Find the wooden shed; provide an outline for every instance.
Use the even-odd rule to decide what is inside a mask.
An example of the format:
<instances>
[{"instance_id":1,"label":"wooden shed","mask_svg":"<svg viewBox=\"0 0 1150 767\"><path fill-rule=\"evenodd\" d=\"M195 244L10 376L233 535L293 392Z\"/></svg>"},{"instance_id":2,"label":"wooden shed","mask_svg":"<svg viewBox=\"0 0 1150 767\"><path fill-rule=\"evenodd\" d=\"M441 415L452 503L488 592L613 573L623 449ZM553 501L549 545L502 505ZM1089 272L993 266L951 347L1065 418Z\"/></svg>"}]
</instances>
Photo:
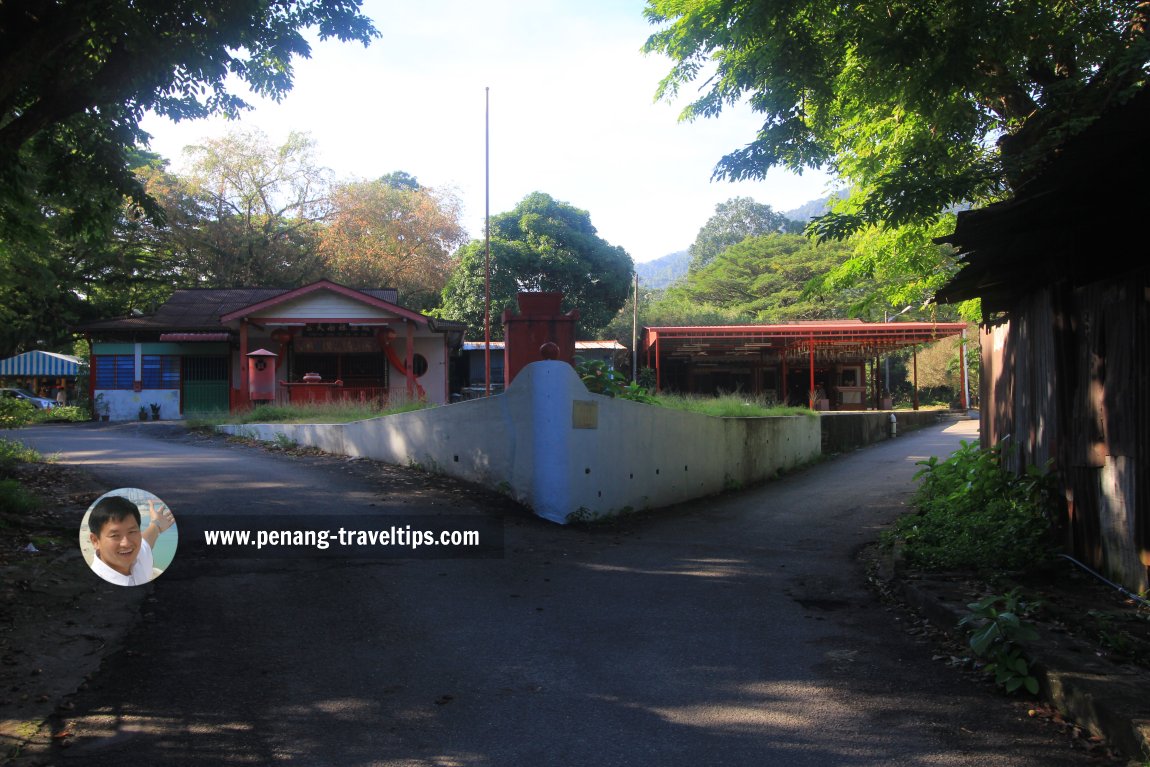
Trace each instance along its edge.
<instances>
[{"instance_id":1,"label":"wooden shed","mask_svg":"<svg viewBox=\"0 0 1150 767\"><path fill-rule=\"evenodd\" d=\"M1067 504L1061 527L1066 550L1134 590L1150 587L1150 270L1144 217L1150 212L1150 161L1145 142L1150 133L1150 91L1145 89L1063 145L1011 200L960 214L955 233L944 240L959 249L965 267L937 296L944 303L981 297L984 320L981 336L982 444L1001 444L1014 469L1051 462L1060 477Z\"/></svg>"}]
</instances>

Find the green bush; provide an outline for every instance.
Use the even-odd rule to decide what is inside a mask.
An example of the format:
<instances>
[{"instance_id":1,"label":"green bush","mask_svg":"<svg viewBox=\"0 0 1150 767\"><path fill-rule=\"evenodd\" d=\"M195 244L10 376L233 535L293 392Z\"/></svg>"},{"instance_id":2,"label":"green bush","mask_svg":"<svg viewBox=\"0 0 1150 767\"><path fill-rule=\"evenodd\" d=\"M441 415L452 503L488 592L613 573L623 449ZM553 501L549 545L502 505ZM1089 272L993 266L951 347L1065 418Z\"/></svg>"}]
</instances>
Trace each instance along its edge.
<instances>
[{"instance_id":1,"label":"green bush","mask_svg":"<svg viewBox=\"0 0 1150 767\"><path fill-rule=\"evenodd\" d=\"M647 388L637 383L627 381L623 375L601 360L579 360L575 366L576 371L587 389L591 393L651 404L655 403Z\"/></svg>"},{"instance_id":2,"label":"green bush","mask_svg":"<svg viewBox=\"0 0 1150 767\"><path fill-rule=\"evenodd\" d=\"M30 424L36 417L38 409L28 401L9 397L0 397L0 428L18 428Z\"/></svg>"},{"instance_id":3,"label":"green bush","mask_svg":"<svg viewBox=\"0 0 1150 767\"><path fill-rule=\"evenodd\" d=\"M1032 606L1024 602L1017 587L1004 595L992 595L967 605L969 612L959 623L969 633L969 645L976 656L987 661L984 671L995 677L995 682L1009 693L1014 693L1024 688L1033 696L1039 692L1039 682L1032 672L1032 663L1024 650L1024 643L1038 640L1038 633L1025 618Z\"/></svg>"},{"instance_id":4,"label":"green bush","mask_svg":"<svg viewBox=\"0 0 1150 767\"><path fill-rule=\"evenodd\" d=\"M91 415L85 407L77 406L58 406L50 409L36 410L34 416L34 420L38 422L52 422L57 421L82 422L91 420Z\"/></svg>"},{"instance_id":5,"label":"green bush","mask_svg":"<svg viewBox=\"0 0 1150 767\"><path fill-rule=\"evenodd\" d=\"M23 515L35 510L38 505L37 499L23 488L18 481L11 479L1 479L0 484L0 514Z\"/></svg>"},{"instance_id":6,"label":"green bush","mask_svg":"<svg viewBox=\"0 0 1150 767\"><path fill-rule=\"evenodd\" d=\"M8 469L20 462L38 462L43 458L38 452L19 441L0 438L0 469Z\"/></svg>"},{"instance_id":7,"label":"green bush","mask_svg":"<svg viewBox=\"0 0 1150 767\"><path fill-rule=\"evenodd\" d=\"M1052 548L1051 528L1057 501L1053 475L1031 467L1024 475L1017 475L1002 467L1000 449L981 450L975 443L965 443L949 458L942 462L933 457L920 463L924 467L915 477L922 479L913 501L919 512L899 519L892 529L882 536L886 546L902 545L906 563L911 567L929 570L967 569L998 572L1024 569L1049 558Z\"/></svg>"}]
</instances>

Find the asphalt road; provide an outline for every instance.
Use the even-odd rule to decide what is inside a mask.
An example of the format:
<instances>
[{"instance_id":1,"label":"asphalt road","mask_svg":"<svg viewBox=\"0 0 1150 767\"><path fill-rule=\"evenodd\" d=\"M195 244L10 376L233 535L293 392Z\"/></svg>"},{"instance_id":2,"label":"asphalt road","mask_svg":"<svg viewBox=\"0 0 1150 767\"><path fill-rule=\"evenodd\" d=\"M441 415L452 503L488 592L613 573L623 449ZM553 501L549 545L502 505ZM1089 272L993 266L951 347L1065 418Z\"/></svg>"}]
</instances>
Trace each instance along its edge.
<instances>
[{"instance_id":1,"label":"asphalt road","mask_svg":"<svg viewBox=\"0 0 1150 767\"><path fill-rule=\"evenodd\" d=\"M919 459L948 453L973 434L968 421L948 429L930 428L818 465L764 486L594 530L562 528L508 508L491 509L483 497L397 469L374 474L368 463L286 456L216 441L164 438L143 427L37 427L19 436L63 461L78 463L113 485L142 487L162 497L180 518L207 514L371 513L504 515L506 546L503 558L386 561L180 557L156 584L145 614L125 645L74 699L67 720L71 746L51 753L52 764L213 766L220 765L741 765L1077 765L1090 763L1058 734L1025 718L1025 708L931 659L932 648L869 592L854 555L901 510Z\"/></svg>"}]
</instances>

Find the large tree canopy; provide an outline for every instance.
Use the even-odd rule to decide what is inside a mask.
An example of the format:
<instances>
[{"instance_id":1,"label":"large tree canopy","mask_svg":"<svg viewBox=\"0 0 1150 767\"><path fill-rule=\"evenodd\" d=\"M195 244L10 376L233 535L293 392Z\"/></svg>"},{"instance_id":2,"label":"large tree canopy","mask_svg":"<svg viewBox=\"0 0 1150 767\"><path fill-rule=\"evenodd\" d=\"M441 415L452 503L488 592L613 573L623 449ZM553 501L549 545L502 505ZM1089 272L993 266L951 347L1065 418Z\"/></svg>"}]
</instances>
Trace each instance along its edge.
<instances>
[{"instance_id":1,"label":"large tree canopy","mask_svg":"<svg viewBox=\"0 0 1150 767\"><path fill-rule=\"evenodd\" d=\"M669 55L674 65L658 89L659 97L670 98L698 79L704 80L701 94L682 112L685 119L718 115L725 107L747 100L765 119L753 142L721 159L715 176L733 179L762 178L771 167L829 169L855 188L854 203L815 223L817 233L839 237L872 225L894 227L931 218L957 203L984 201L1018 186L1033 171L1049 150L1146 84L1150 49L1150 5L1140 0L963 0L803 1L747 0L648 0L647 18L662 28L648 39L645 50Z\"/></svg>"},{"instance_id":2,"label":"large tree canopy","mask_svg":"<svg viewBox=\"0 0 1150 767\"><path fill-rule=\"evenodd\" d=\"M295 286L319 278L325 269L319 251L321 226L330 214L330 172L316 163L314 140L303 134L292 132L281 146L275 146L259 131L235 132L184 149L193 162L188 176L173 176L154 170L148 180L148 193L161 202L168 225L161 233L173 260L178 264L179 284L191 287Z\"/></svg>"},{"instance_id":3,"label":"large tree canopy","mask_svg":"<svg viewBox=\"0 0 1150 767\"><path fill-rule=\"evenodd\" d=\"M337 185L332 197L333 215L323 231L320 249L330 276L339 282L358 287L395 287L404 305L423 311L438 305L441 293L454 266L453 251L468 238L460 221L462 204L451 192L423 187L409 174L397 171L375 181L358 181Z\"/></svg>"},{"instance_id":4,"label":"large tree canopy","mask_svg":"<svg viewBox=\"0 0 1150 767\"><path fill-rule=\"evenodd\" d=\"M511 211L491 218L491 310L494 323L505 308L515 308L515 296L518 291L560 291L564 293L564 308L579 310L578 331L581 338L593 337L608 324L625 302L633 271L632 259L622 248L611 245L598 236L587 212L540 192L528 196ZM444 289L442 314L446 317L467 322L474 337L483 335L485 247L483 241L473 241L459 250L459 265Z\"/></svg>"},{"instance_id":5,"label":"large tree canopy","mask_svg":"<svg viewBox=\"0 0 1150 767\"><path fill-rule=\"evenodd\" d=\"M43 207L63 208L70 217L103 225L116 214L122 194L144 199L128 158L128 150L146 139L138 124L147 109L178 120L217 114L235 115L247 105L229 90L236 77L258 94L278 99L292 88L294 58L311 52L302 31L315 28L320 37L368 42L378 34L369 19L359 13L360 0L106 0L25 0L0 3L0 238L34 237Z\"/></svg>"},{"instance_id":6,"label":"large tree canopy","mask_svg":"<svg viewBox=\"0 0 1150 767\"><path fill-rule=\"evenodd\" d=\"M691 259L690 270L703 268L725 249L740 242L748 237L781 232L798 233L802 228L802 224L795 222L776 212L768 205L760 203L749 197L737 197L718 204L713 215L698 232L695 242L689 248Z\"/></svg>"}]
</instances>

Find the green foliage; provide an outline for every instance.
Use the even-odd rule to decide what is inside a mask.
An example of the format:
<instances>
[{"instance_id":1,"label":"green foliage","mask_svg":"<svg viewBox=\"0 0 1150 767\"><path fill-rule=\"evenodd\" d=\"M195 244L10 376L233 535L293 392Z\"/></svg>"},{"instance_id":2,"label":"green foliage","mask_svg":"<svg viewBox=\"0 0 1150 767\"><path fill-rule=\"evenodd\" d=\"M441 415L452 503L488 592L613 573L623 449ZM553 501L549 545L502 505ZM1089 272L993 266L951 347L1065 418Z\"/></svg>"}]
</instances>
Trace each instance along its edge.
<instances>
[{"instance_id":1,"label":"green foliage","mask_svg":"<svg viewBox=\"0 0 1150 767\"><path fill-rule=\"evenodd\" d=\"M734 394L729 394L716 397L685 395L655 395L652 403L664 407L716 417L764 417L795 416L818 417L816 413L808 409L781 405L768 397L757 397Z\"/></svg>"},{"instance_id":2,"label":"green foliage","mask_svg":"<svg viewBox=\"0 0 1150 767\"><path fill-rule=\"evenodd\" d=\"M365 44L378 35L370 20L359 12L360 0L329 0L153 2L56 0L28 0L0 7L0 169L0 357L36 346L56 347L66 341L67 325L86 319L82 297L100 299L86 288L86 279L102 268L112 269L123 283L133 281L133 267L143 251L106 247L128 199L140 214L159 222L163 214L133 172L140 164L137 148L148 143L139 121L148 111L177 120L220 115L234 117L249 106L231 90L246 86L264 98L281 99L293 85L293 58L310 54L309 31L320 39L356 40ZM126 262L104 258L117 250L131 258Z\"/></svg>"},{"instance_id":3,"label":"green foliage","mask_svg":"<svg viewBox=\"0 0 1150 767\"><path fill-rule=\"evenodd\" d=\"M39 505L38 500L21 486L18 481L11 479L0 479L0 515L25 515L35 510Z\"/></svg>"},{"instance_id":4,"label":"green foliage","mask_svg":"<svg viewBox=\"0 0 1150 767\"><path fill-rule=\"evenodd\" d=\"M664 301L679 301L693 307L717 307L728 315L755 322L777 322L793 320L853 317L852 309L862 300L863 289L841 290L834 294L816 294L807 290L808 284L843 264L851 255L850 247L838 242L817 243L797 234L771 234L749 237L721 252L704 267L694 270L682 281L668 289Z\"/></svg>"},{"instance_id":5,"label":"green foliage","mask_svg":"<svg viewBox=\"0 0 1150 767\"><path fill-rule=\"evenodd\" d=\"M851 251L849 256L814 278L807 286L806 294L835 297L840 296L849 297L854 313L880 319L884 309L889 307L922 306L930 302L934 295L959 269L951 246L935 244L934 239L953 232L954 215L944 215L927 223L910 223L890 227L869 226L848 241ZM857 203L852 198L835 203L835 210L849 210Z\"/></svg>"},{"instance_id":6,"label":"green foliage","mask_svg":"<svg viewBox=\"0 0 1150 767\"><path fill-rule=\"evenodd\" d=\"M646 403L654 403L655 399L649 393L649 389L635 382L628 382L624 376L601 360L579 360L575 367L576 371L589 392L602 395Z\"/></svg>"},{"instance_id":7,"label":"green foliage","mask_svg":"<svg viewBox=\"0 0 1150 767\"><path fill-rule=\"evenodd\" d=\"M564 310L578 309L577 331L580 338L595 338L623 306L629 291L633 266L630 256L621 248L611 245L598 236L588 213L537 191L527 196L512 211L494 216L491 221L491 312L493 337L502 337L502 329L496 327L501 313L516 306L516 294L520 291L561 291L564 295ZM474 241L457 251L458 266L443 291L442 317L466 322L471 337L482 337L484 312L485 242Z\"/></svg>"},{"instance_id":8,"label":"green foliage","mask_svg":"<svg viewBox=\"0 0 1150 767\"><path fill-rule=\"evenodd\" d=\"M916 476L922 480L913 500L919 512L901 518L882 537L886 545L902 544L907 565L928 570L968 569L997 572L1022 569L1048 558L1051 550L1051 521L1054 517L1057 495L1054 475L1032 467L1020 477L1002 467L1000 448L982 450L977 444L964 442L950 458L940 462L934 457L918 464L924 467Z\"/></svg>"},{"instance_id":9,"label":"green foliage","mask_svg":"<svg viewBox=\"0 0 1150 767\"><path fill-rule=\"evenodd\" d=\"M699 93L680 114L683 120L717 116L724 108L747 102L764 120L752 142L720 159L714 175L733 180L762 179L772 167L826 169L853 189L851 202L811 224L820 237L841 238L869 228L930 227L955 205L992 201L1017 188L1041 166L1050 150L1089 125L1110 105L1121 102L1146 85L1150 51L1150 13L1140 0L1037 0L1025 3L978 0L960 5L932 0L863 1L848 6L829 0L727 2L723 0L647 0L646 17L659 28L648 40L644 50L669 56L673 64L656 95L672 101L685 86L703 81ZM906 277L914 293L926 288L933 272L915 265L912 251Z\"/></svg>"},{"instance_id":10,"label":"green foliage","mask_svg":"<svg viewBox=\"0 0 1150 767\"><path fill-rule=\"evenodd\" d=\"M37 415L37 408L29 402L14 398L0 397L0 428L6 429L22 427L34 421Z\"/></svg>"},{"instance_id":11,"label":"green foliage","mask_svg":"<svg viewBox=\"0 0 1150 767\"><path fill-rule=\"evenodd\" d=\"M1017 588L1003 595L993 595L967 605L970 612L959 622L969 630L969 644L976 657L987 659L986 672L994 676L995 682L1010 694L1024 688L1033 695L1039 692L1038 680L1031 673L1031 663L1024 653L1022 643L1036 640L1039 636L1032 626L1024 620L1027 611L1034 607L1024 602Z\"/></svg>"},{"instance_id":12,"label":"green foliage","mask_svg":"<svg viewBox=\"0 0 1150 767\"><path fill-rule=\"evenodd\" d=\"M428 403L417 400L406 400L382 406L369 403L345 402L314 403L298 405L262 405L217 418L205 418L190 420L189 425L195 428L213 427L222 424L297 423L343 423L374 418L433 407Z\"/></svg>"},{"instance_id":13,"label":"green foliage","mask_svg":"<svg viewBox=\"0 0 1150 767\"><path fill-rule=\"evenodd\" d=\"M767 205L759 203L748 197L738 197L718 204L713 215L698 232L695 242L689 248L691 271L704 267L722 252L749 237L785 232L798 233L803 229L802 224L790 220Z\"/></svg>"},{"instance_id":14,"label":"green foliage","mask_svg":"<svg viewBox=\"0 0 1150 767\"><path fill-rule=\"evenodd\" d=\"M261 131L235 131L184 150L192 164L187 176L175 176L153 168L146 173L147 192L161 203L168 227L156 233L157 244L176 268L177 282L184 287L232 288L249 286L292 287L320 278L325 270L319 251L320 224L330 213L328 170L317 164L315 142L303 133L291 132L281 146L273 146Z\"/></svg>"},{"instance_id":15,"label":"green foliage","mask_svg":"<svg viewBox=\"0 0 1150 767\"><path fill-rule=\"evenodd\" d=\"M59 406L43 410L36 410L34 416L35 422L58 422L62 421L73 422L83 422L91 420L91 416L85 407L72 405L70 406Z\"/></svg>"},{"instance_id":16,"label":"green foliage","mask_svg":"<svg viewBox=\"0 0 1150 767\"><path fill-rule=\"evenodd\" d=\"M236 3L231 0L204 0L195 3L83 2L30 0L17 9L6 7L0 31L0 70L6 74L0 85L0 182L0 233L10 225L23 227L22 216L52 198L88 219L98 213L84 198L93 187L112 193L108 197L142 197L140 186L132 179L126 153L136 144L146 144L147 137L138 124L147 110L177 120L219 115L234 116L250 106L229 90L242 83L261 96L280 100L293 86L293 58L311 54L305 30L317 30L319 39L357 40L365 44L378 35L369 18L359 13L359 0L336 0ZM69 189L66 180L83 182Z\"/></svg>"},{"instance_id":17,"label":"green foliage","mask_svg":"<svg viewBox=\"0 0 1150 767\"><path fill-rule=\"evenodd\" d=\"M40 453L19 441L0 438L0 470L7 471L19 463L27 463L38 462L43 459Z\"/></svg>"}]
</instances>

